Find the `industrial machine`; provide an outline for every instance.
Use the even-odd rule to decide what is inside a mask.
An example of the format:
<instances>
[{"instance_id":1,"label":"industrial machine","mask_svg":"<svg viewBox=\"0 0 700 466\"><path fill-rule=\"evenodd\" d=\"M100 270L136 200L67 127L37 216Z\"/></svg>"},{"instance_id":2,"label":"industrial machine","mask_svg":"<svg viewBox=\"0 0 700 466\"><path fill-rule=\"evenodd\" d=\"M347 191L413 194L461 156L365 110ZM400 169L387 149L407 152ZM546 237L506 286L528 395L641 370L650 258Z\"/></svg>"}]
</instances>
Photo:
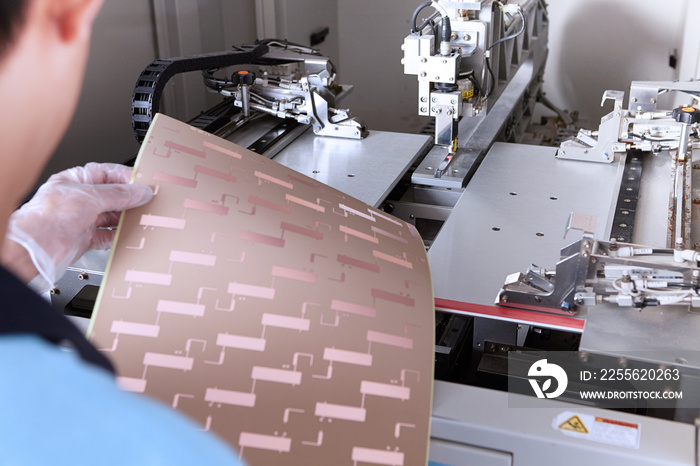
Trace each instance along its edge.
<instances>
[{"instance_id":1,"label":"industrial machine","mask_svg":"<svg viewBox=\"0 0 700 466\"><path fill-rule=\"evenodd\" d=\"M430 459L435 465L620 464L697 464L697 420L700 416L700 354L696 337L700 332L700 245L695 184L700 115L692 101L700 95L698 82L633 82L626 105L623 91L606 91L602 103L612 100L613 108L595 131L583 129L559 145L550 145L530 123L536 102L550 105L540 92L547 52L548 17L543 1L427 1L417 7L402 45L404 72L418 79L417 113L435 121L425 135L370 130L348 110L336 108L350 86L339 85L332 62L308 47L272 40L216 54L156 61L142 72L133 95L133 126L138 139L143 137L168 79L176 73L201 71L205 87L224 96L222 103L194 118L190 124L238 143L416 225L428 248L436 301L436 370ZM663 388L682 390L684 396L660 408L636 399L622 406L603 400L577 401L573 391L600 386L599 379L574 385L555 400L539 400L539 409L513 408L527 396L508 392L514 359L529 367L550 350L576 353L579 373L607 370L677 370L681 377ZM90 315L90 295L99 284L106 256L94 253L72 266L53 292L54 304L72 315ZM572 420L589 417L628 430L621 433L611 428L597 437ZM660 95L671 91L682 94L686 105L673 109L657 109ZM557 109L560 119L547 127L564 134L574 129L570 117Z\"/></svg>"}]
</instances>

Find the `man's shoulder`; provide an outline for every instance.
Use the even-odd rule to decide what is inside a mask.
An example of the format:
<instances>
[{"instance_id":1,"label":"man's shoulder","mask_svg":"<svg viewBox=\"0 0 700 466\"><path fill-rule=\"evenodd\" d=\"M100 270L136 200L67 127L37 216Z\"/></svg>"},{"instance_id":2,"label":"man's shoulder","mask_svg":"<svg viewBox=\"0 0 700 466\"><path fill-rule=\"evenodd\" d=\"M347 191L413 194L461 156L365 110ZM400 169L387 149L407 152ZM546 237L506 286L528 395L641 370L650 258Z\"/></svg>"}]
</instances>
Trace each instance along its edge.
<instances>
[{"instance_id":1,"label":"man's shoulder","mask_svg":"<svg viewBox=\"0 0 700 466\"><path fill-rule=\"evenodd\" d=\"M216 437L203 431L195 424L164 405L120 390L108 372L84 363L73 352L49 344L35 336L16 335L0 337L0 410L3 414L0 418L0 457L21 460L21 464L49 464L41 461L48 461L52 464L166 464L170 465L201 464L240 464L235 453Z\"/></svg>"}]
</instances>

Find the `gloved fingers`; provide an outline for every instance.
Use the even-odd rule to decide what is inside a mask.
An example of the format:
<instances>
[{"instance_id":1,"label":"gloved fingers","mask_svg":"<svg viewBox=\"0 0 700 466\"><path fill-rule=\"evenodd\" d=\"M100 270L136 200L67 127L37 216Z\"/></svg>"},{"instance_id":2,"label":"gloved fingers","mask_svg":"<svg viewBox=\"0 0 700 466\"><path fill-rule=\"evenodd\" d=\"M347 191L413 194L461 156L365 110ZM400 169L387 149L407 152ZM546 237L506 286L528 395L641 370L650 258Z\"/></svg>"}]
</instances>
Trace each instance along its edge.
<instances>
[{"instance_id":1,"label":"gloved fingers","mask_svg":"<svg viewBox=\"0 0 700 466\"><path fill-rule=\"evenodd\" d=\"M112 228L117 227L121 214L121 212L106 212L99 215L94 225L99 228Z\"/></svg>"},{"instance_id":2,"label":"gloved fingers","mask_svg":"<svg viewBox=\"0 0 700 466\"><path fill-rule=\"evenodd\" d=\"M100 229L96 229L89 246L89 249L98 249L105 250L110 248L114 242L114 238L116 234L116 230Z\"/></svg>"},{"instance_id":3,"label":"gloved fingers","mask_svg":"<svg viewBox=\"0 0 700 466\"><path fill-rule=\"evenodd\" d=\"M116 228L118 224L121 214L121 212L106 212L98 216L95 224L96 228L89 245L88 249L108 249L112 244L116 233L116 229L106 229L109 228Z\"/></svg>"},{"instance_id":4,"label":"gloved fingers","mask_svg":"<svg viewBox=\"0 0 700 466\"><path fill-rule=\"evenodd\" d=\"M92 188L97 200L102 208L102 212L118 212L140 206L150 201L153 196L153 191L149 186L132 184L103 184L101 185L93 185Z\"/></svg>"},{"instance_id":5,"label":"gloved fingers","mask_svg":"<svg viewBox=\"0 0 700 466\"><path fill-rule=\"evenodd\" d=\"M92 162L82 167L76 167L65 170L50 177L48 181L67 181L82 184L109 184L114 183L121 184L125 184L129 182L132 174L132 168L123 165L110 163L96 163Z\"/></svg>"},{"instance_id":6,"label":"gloved fingers","mask_svg":"<svg viewBox=\"0 0 700 466\"><path fill-rule=\"evenodd\" d=\"M131 178L133 169L120 164L106 163L88 163L85 167L87 172L90 174L90 179L93 184L110 184L114 183L121 184L128 184Z\"/></svg>"}]
</instances>

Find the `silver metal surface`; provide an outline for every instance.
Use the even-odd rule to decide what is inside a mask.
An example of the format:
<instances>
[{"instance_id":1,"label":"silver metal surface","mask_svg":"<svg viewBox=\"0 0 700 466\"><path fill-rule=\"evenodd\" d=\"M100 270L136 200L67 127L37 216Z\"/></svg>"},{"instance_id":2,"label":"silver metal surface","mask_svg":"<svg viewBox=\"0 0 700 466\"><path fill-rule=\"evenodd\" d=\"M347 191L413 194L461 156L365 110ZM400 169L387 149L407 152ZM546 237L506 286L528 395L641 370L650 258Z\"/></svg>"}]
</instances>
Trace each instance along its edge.
<instances>
[{"instance_id":1,"label":"silver metal surface","mask_svg":"<svg viewBox=\"0 0 700 466\"><path fill-rule=\"evenodd\" d=\"M448 8L448 15L452 17L451 54L435 55L433 41L438 39L429 31L414 32L404 40L404 73L417 75L419 83L419 114L435 117L435 134L437 146L429 153L412 176L412 183L420 185L459 189L467 182L490 147L504 130L527 126L530 113L522 111L538 93L547 53L548 24L544 4L534 1L520 1L517 5L489 1L482 3L477 15L468 15L464 8ZM460 92L445 94L442 87L464 81L470 72L477 92L464 94L459 98ZM447 161L448 152L457 142L456 154ZM450 120L461 117L458 124ZM457 68L452 62L458 57ZM509 134L504 139L512 140Z\"/></svg>"},{"instance_id":2,"label":"silver metal surface","mask_svg":"<svg viewBox=\"0 0 700 466\"><path fill-rule=\"evenodd\" d=\"M457 466L479 464L510 464L499 462L512 455L512 464L523 466L556 465L694 465L695 428L691 425L629 414L579 406L552 400L538 400L538 408L509 408L509 397L524 397L520 395L439 381L434 382L433 410L431 425L431 453L430 460L439 462L445 445L470 447L461 450L463 454L456 462L445 463ZM587 439L568 437L551 425L557 416L566 411L591 415L626 422L640 426L641 436L638 449L605 444ZM444 447L433 457L432 444Z\"/></svg>"},{"instance_id":3,"label":"silver metal surface","mask_svg":"<svg viewBox=\"0 0 700 466\"><path fill-rule=\"evenodd\" d=\"M602 118L598 133L597 140L587 135L582 129L576 137L562 142L558 157L565 159L610 163L615 160L615 153L625 152L627 145L619 142L622 120L629 114L622 107L624 92L613 90L606 90L603 96L602 103L609 99L614 101L614 110Z\"/></svg>"},{"instance_id":4,"label":"silver metal surface","mask_svg":"<svg viewBox=\"0 0 700 466\"><path fill-rule=\"evenodd\" d=\"M635 359L644 359L663 364L675 365L682 361L689 367L700 368L700 313L690 311L687 306L649 307L643 309L623 308L608 304L601 304L587 309L586 326L580 344L580 350Z\"/></svg>"},{"instance_id":5,"label":"silver metal surface","mask_svg":"<svg viewBox=\"0 0 700 466\"><path fill-rule=\"evenodd\" d=\"M700 81L635 81L631 83L629 109L633 111L652 112L656 110L660 93L664 91L681 91L693 95L700 95Z\"/></svg>"},{"instance_id":6,"label":"silver metal surface","mask_svg":"<svg viewBox=\"0 0 700 466\"><path fill-rule=\"evenodd\" d=\"M262 116L242 126L232 133L229 134L222 137L234 143L244 147L247 147L259 140L262 136L279 124L280 120L272 117ZM304 132L308 130L309 126L300 126L295 133L298 136L300 132ZM269 154L262 154L265 155L269 157Z\"/></svg>"},{"instance_id":7,"label":"silver metal surface","mask_svg":"<svg viewBox=\"0 0 700 466\"><path fill-rule=\"evenodd\" d=\"M610 230L609 222L618 192L617 185L624 163L602 164L556 159L556 148L502 143L496 143L487 155L428 252L436 298L483 305L493 306L496 297L507 275L524 270L532 263L541 267L552 268L560 260L560 248L581 238L581 233L573 231L563 238L569 215L572 211L597 216L595 237L607 238Z\"/></svg>"},{"instance_id":8,"label":"silver metal surface","mask_svg":"<svg viewBox=\"0 0 700 466\"><path fill-rule=\"evenodd\" d=\"M441 146L435 146L428 154L416 170L412 177L412 182L416 184L450 188L461 188L465 178L473 173L473 166L479 162L503 128L508 117L529 86L537 69L532 59L523 64L488 113L469 118L463 118L459 124L459 138L457 154L445 173L439 178L435 178L435 171L448 153L449 148Z\"/></svg>"},{"instance_id":9,"label":"silver metal surface","mask_svg":"<svg viewBox=\"0 0 700 466\"><path fill-rule=\"evenodd\" d=\"M309 131L296 139L294 143L280 152L273 160L326 184L375 207L379 206L415 160L427 150L431 143L431 137L419 135L373 131L363 140L317 137Z\"/></svg>"},{"instance_id":10,"label":"silver metal surface","mask_svg":"<svg viewBox=\"0 0 700 466\"><path fill-rule=\"evenodd\" d=\"M667 244L669 209L669 200L673 180L672 159L668 151L663 151L659 153L645 153L643 158L642 181L640 185L639 195L635 220L635 227L632 239L633 243L651 246L651 247L664 248L671 245Z\"/></svg>"},{"instance_id":11,"label":"silver metal surface","mask_svg":"<svg viewBox=\"0 0 700 466\"><path fill-rule=\"evenodd\" d=\"M110 250L89 250L73 264L67 268L65 274L57 281L51 295L51 302L54 307L63 311L71 301L86 285L99 286L105 271L110 254Z\"/></svg>"},{"instance_id":12,"label":"silver metal surface","mask_svg":"<svg viewBox=\"0 0 700 466\"><path fill-rule=\"evenodd\" d=\"M315 51L302 46L292 45L274 40L269 40L264 44L269 48L261 60L282 60L283 64L258 64L258 79L247 72L243 75L253 79L246 83L231 79L216 77L214 71L207 70L203 71L205 84L210 90L232 99L233 105L242 108L245 117L250 116L251 110L283 119L292 119L300 123L311 126L316 134L332 137L341 137L361 139L367 136L367 127L362 121L352 116L349 109L334 108L337 97L331 90L337 86L334 67L328 58L317 55Z\"/></svg>"},{"instance_id":13,"label":"silver metal surface","mask_svg":"<svg viewBox=\"0 0 700 466\"><path fill-rule=\"evenodd\" d=\"M684 248L687 244L689 237L689 232L687 228L684 228L685 224L685 210L687 194L686 187L689 187L686 178L686 163L676 160L673 194L673 246Z\"/></svg>"}]
</instances>

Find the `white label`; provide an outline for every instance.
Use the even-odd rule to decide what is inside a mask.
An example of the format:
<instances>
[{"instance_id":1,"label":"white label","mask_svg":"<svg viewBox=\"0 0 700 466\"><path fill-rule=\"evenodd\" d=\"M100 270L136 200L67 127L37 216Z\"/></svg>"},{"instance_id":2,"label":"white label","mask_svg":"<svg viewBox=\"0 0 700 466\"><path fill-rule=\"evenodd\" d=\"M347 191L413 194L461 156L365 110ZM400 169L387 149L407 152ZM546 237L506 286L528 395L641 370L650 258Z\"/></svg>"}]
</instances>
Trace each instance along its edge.
<instances>
[{"instance_id":1,"label":"white label","mask_svg":"<svg viewBox=\"0 0 700 466\"><path fill-rule=\"evenodd\" d=\"M641 425L637 423L633 423L605 417L600 417L588 414L565 411L560 414L554 419L552 424L553 428L567 436L586 439L592 441L630 448L639 449L641 433Z\"/></svg>"}]
</instances>

